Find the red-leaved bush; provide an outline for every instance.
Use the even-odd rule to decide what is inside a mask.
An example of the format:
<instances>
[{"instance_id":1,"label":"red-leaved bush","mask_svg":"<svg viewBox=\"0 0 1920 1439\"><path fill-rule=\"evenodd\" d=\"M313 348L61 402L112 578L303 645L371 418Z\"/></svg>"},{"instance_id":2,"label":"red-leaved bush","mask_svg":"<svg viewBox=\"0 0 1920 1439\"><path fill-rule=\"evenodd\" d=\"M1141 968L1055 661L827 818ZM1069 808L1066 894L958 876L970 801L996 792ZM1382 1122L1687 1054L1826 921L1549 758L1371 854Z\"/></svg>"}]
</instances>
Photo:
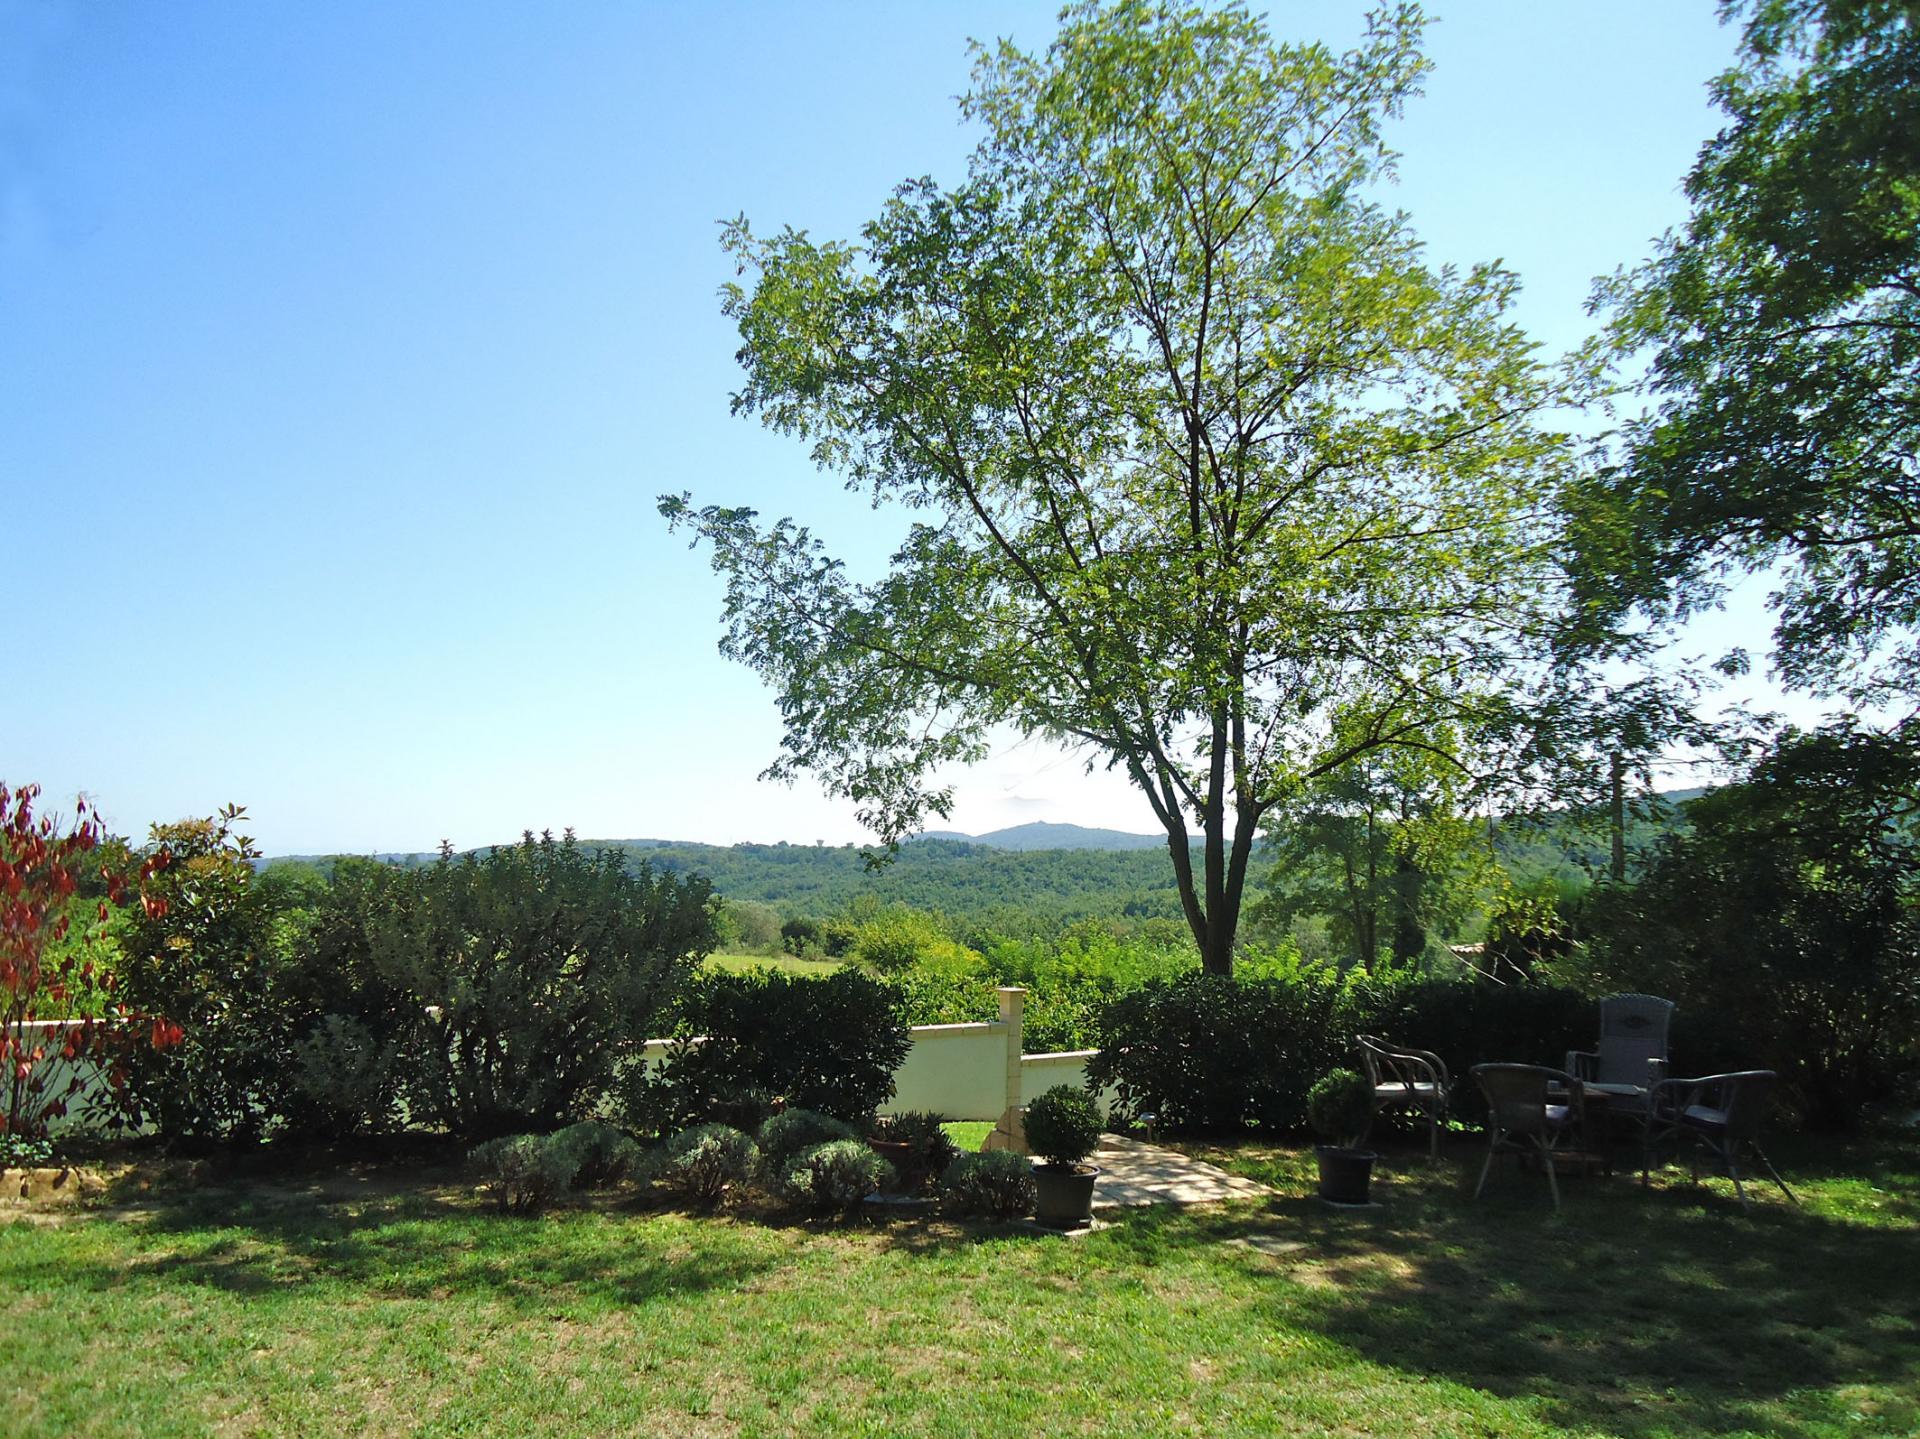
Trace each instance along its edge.
<instances>
[{"instance_id":1,"label":"red-leaved bush","mask_svg":"<svg viewBox=\"0 0 1920 1439\"><path fill-rule=\"evenodd\" d=\"M134 866L102 863L98 855L107 837L103 824L82 799L69 828L34 813L38 785L12 790L0 783L0 1137L40 1138L87 1084L90 1068L102 1074L114 1095L125 1090L124 1055L129 1046L143 1042L161 1050L180 1042L181 1030L165 1018L135 1016L113 999L113 976L99 969L77 945L67 945L90 869L99 876L93 922L104 927L112 907L127 901L130 881L150 913L166 901L146 893L146 881L168 862L163 851Z\"/></svg>"}]
</instances>

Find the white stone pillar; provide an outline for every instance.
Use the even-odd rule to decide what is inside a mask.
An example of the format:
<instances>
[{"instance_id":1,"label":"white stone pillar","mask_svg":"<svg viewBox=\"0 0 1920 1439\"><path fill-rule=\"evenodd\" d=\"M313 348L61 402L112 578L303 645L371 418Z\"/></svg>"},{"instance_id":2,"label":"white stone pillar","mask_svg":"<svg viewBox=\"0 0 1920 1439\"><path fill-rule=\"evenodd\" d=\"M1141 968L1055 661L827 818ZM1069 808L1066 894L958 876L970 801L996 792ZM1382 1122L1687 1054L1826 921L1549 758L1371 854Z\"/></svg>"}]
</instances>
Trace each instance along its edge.
<instances>
[{"instance_id":1,"label":"white stone pillar","mask_svg":"<svg viewBox=\"0 0 1920 1439\"><path fill-rule=\"evenodd\" d=\"M1026 990L1015 985L997 989L1001 1024L1004 1030L1005 1056L1005 1105L1002 1116L983 1147L988 1150L1009 1149L1018 1153L1027 1153L1022 1114L1023 1009Z\"/></svg>"}]
</instances>

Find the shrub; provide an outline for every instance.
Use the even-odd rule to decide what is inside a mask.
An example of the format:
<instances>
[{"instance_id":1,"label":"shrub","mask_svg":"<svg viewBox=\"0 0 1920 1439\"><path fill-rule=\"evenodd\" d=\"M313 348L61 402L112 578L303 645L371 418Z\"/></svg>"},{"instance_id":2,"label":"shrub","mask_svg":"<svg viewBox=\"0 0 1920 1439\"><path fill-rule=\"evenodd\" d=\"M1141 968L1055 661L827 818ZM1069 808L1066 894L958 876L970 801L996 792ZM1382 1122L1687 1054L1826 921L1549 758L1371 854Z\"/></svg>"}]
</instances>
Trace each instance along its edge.
<instances>
[{"instance_id":1,"label":"shrub","mask_svg":"<svg viewBox=\"0 0 1920 1439\"><path fill-rule=\"evenodd\" d=\"M664 1014L713 938L707 881L651 871L644 862L629 874L620 851L582 852L570 834L557 843L550 835L456 860L446 849L436 865L398 873L396 900L365 915L369 939L386 972L403 976L417 1004L431 1014L419 1030L421 1054L411 1107L459 1134L485 1134L520 1128L557 1126L592 1109Z\"/></svg>"},{"instance_id":2,"label":"shrub","mask_svg":"<svg viewBox=\"0 0 1920 1439\"><path fill-rule=\"evenodd\" d=\"M301 1128L334 1136L388 1132L398 1123L404 1071L402 1053L393 1041L374 1034L363 1022L351 1016L327 1014L292 1049L292 1084L305 1120Z\"/></svg>"},{"instance_id":3,"label":"shrub","mask_svg":"<svg viewBox=\"0 0 1920 1439\"><path fill-rule=\"evenodd\" d=\"M1101 1115L1091 1095L1082 1087L1058 1085L1041 1094L1027 1106L1024 1121L1025 1134L1029 1147L1055 1165L1072 1166L1079 1164L1097 1147L1102 1125Z\"/></svg>"},{"instance_id":4,"label":"shrub","mask_svg":"<svg viewBox=\"0 0 1920 1439\"><path fill-rule=\"evenodd\" d=\"M725 1094L756 1090L783 1097L789 1106L821 1111L850 1122L864 1122L894 1091L893 1075L909 1050L909 1038L888 985L854 969L814 978L762 970L743 973L708 973L699 977L683 1006L685 1030L705 1037L701 1043L678 1046L658 1076L680 1111L705 1114Z\"/></svg>"},{"instance_id":5,"label":"shrub","mask_svg":"<svg viewBox=\"0 0 1920 1439\"><path fill-rule=\"evenodd\" d=\"M153 826L146 852L151 863L164 860L150 882L149 903L129 913L114 966L121 999L144 1012L164 1015L181 1027L181 1042L165 1053L137 1053L128 1067L126 1096L131 1118L151 1126L166 1138L239 1144L255 1141L270 1133L299 1101L294 1086L297 1068L287 1062L288 1036L305 1032L318 1015L304 1011L285 982L296 927L283 923L275 892L254 882L258 850L235 827L244 811L230 807L215 816Z\"/></svg>"},{"instance_id":6,"label":"shrub","mask_svg":"<svg viewBox=\"0 0 1920 1439\"><path fill-rule=\"evenodd\" d=\"M855 933L852 954L861 962L881 972L902 972L924 963L951 965L976 961L979 957L949 936L932 916L898 907L885 912L859 925Z\"/></svg>"},{"instance_id":7,"label":"shrub","mask_svg":"<svg viewBox=\"0 0 1920 1439\"><path fill-rule=\"evenodd\" d=\"M893 1167L860 1139L839 1139L805 1149L780 1172L774 1193L786 1203L818 1212L841 1212L852 1209L870 1195L894 1183Z\"/></svg>"},{"instance_id":8,"label":"shrub","mask_svg":"<svg viewBox=\"0 0 1920 1439\"><path fill-rule=\"evenodd\" d=\"M638 1169L642 1156L640 1149L630 1138L614 1127L598 1120L587 1120L564 1129L551 1136L550 1142L566 1150L571 1157L575 1171L571 1183L575 1189L595 1188L632 1177Z\"/></svg>"},{"instance_id":9,"label":"shrub","mask_svg":"<svg viewBox=\"0 0 1920 1439\"><path fill-rule=\"evenodd\" d=\"M51 1165L54 1155L54 1145L50 1139L43 1137L30 1137L24 1133L0 1132L0 1169L29 1169Z\"/></svg>"},{"instance_id":10,"label":"shrub","mask_svg":"<svg viewBox=\"0 0 1920 1439\"><path fill-rule=\"evenodd\" d=\"M13 790L0 782L0 1141L19 1146L35 1146L83 1089L96 1065L108 1078L102 1092L117 1099L127 1077L124 1056L135 1027L101 1020L122 1017L91 951L106 944L109 908L124 899L125 865L103 862L98 851L108 843L103 823L80 799L72 825L63 834L49 816L35 817L36 785ZM165 1020L149 1023L148 1036L155 1049L173 1044L179 1032ZM70 1021L52 1043L37 1021ZM104 875L100 891L89 893L89 871ZM149 880L158 861L149 861L137 877Z\"/></svg>"},{"instance_id":11,"label":"shrub","mask_svg":"<svg viewBox=\"0 0 1920 1439\"><path fill-rule=\"evenodd\" d=\"M558 1137L526 1134L498 1138L472 1150L468 1160L502 1212L529 1215L541 1213L569 1187L574 1179L576 1158L569 1146L554 1141Z\"/></svg>"},{"instance_id":12,"label":"shrub","mask_svg":"<svg viewBox=\"0 0 1920 1439\"><path fill-rule=\"evenodd\" d=\"M1089 1065L1089 1082L1115 1087L1121 1105L1134 1114L1153 1112L1167 1128L1232 1133L1252 1125L1272 1132L1296 1132L1306 1127L1308 1090L1327 1071L1352 1061L1360 1033L1377 1033L1394 1043L1438 1052L1455 1080L1452 1110L1457 1118L1477 1122L1485 1103L1467 1073L1476 1062L1500 1060L1560 1066L1569 1048L1591 1047L1597 1022L1594 1001L1571 990L1537 983L1501 985L1460 980L1374 980L1356 972L1344 977L1324 966L1275 964L1262 978L1240 979L1195 975L1169 983L1152 982L1108 1005L1101 1018L1101 1052Z\"/></svg>"},{"instance_id":13,"label":"shrub","mask_svg":"<svg viewBox=\"0 0 1920 1439\"><path fill-rule=\"evenodd\" d=\"M1309 1119L1314 1129L1331 1142L1341 1145L1355 1144L1371 1118L1373 1094L1371 1086L1364 1077L1352 1069L1336 1067L1312 1086L1307 1097Z\"/></svg>"},{"instance_id":14,"label":"shrub","mask_svg":"<svg viewBox=\"0 0 1920 1439\"><path fill-rule=\"evenodd\" d=\"M884 1118L876 1124L876 1137L884 1141L902 1143L910 1147L905 1163L896 1163L901 1184L909 1190L916 1190L943 1173L960 1151L945 1129L943 1115L924 1111L910 1111Z\"/></svg>"},{"instance_id":15,"label":"shrub","mask_svg":"<svg viewBox=\"0 0 1920 1439\"><path fill-rule=\"evenodd\" d=\"M804 917L795 917L785 920L780 926L781 945L787 954L797 957L804 957L818 952L820 947L820 926L818 921Z\"/></svg>"},{"instance_id":16,"label":"shrub","mask_svg":"<svg viewBox=\"0 0 1920 1439\"><path fill-rule=\"evenodd\" d=\"M811 1110L791 1109L766 1119L758 1132L758 1146L763 1174L771 1187L775 1187L793 1161L802 1153L821 1144L858 1137L856 1131L843 1121Z\"/></svg>"},{"instance_id":17,"label":"shrub","mask_svg":"<svg viewBox=\"0 0 1920 1439\"><path fill-rule=\"evenodd\" d=\"M746 1182L754 1172L760 1156L752 1138L724 1125L710 1124L691 1127L672 1136L655 1156L648 1170L651 1180L688 1202L708 1209L717 1204L731 1186Z\"/></svg>"},{"instance_id":18,"label":"shrub","mask_svg":"<svg viewBox=\"0 0 1920 1439\"><path fill-rule=\"evenodd\" d=\"M1153 1112L1167 1128L1219 1132L1240 1130L1251 1124L1272 1130L1294 1130L1304 1125L1306 1093L1312 1082L1342 1059L1354 1029L1341 1018L1347 995L1340 977L1330 969L1303 967L1284 977L1243 981L1198 973L1171 982L1153 981L1111 1002L1101 1014L1099 1054L1089 1063L1088 1082L1098 1087L1113 1086L1121 1105L1134 1114Z\"/></svg>"},{"instance_id":19,"label":"shrub","mask_svg":"<svg viewBox=\"0 0 1920 1439\"><path fill-rule=\"evenodd\" d=\"M1744 783L1722 787L1687 804L1688 832L1667 836L1634 885L1598 891L1591 909L1590 971L1605 988L1642 989L1676 999L1675 1074L1724 1066L1777 1069L1789 1100L1813 1127L1841 1129L1857 1123L1870 1105L1896 1097L1920 1074L1920 851L1911 819L1912 796L1920 786L1920 752L1909 737L1874 734L1849 724L1789 738L1757 763ZM1710 1063L1682 1059L1682 1042L1709 1051Z\"/></svg>"},{"instance_id":20,"label":"shrub","mask_svg":"<svg viewBox=\"0 0 1920 1439\"><path fill-rule=\"evenodd\" d=\"M1036 1198L1036 1186L1031 1163L1025 1156L1004 1150L959 1155L948 1167L941 1180L942 1195L950 1209L962 1215L1004 1220L1031 1214Z\"/></svg>"}]
</instances>

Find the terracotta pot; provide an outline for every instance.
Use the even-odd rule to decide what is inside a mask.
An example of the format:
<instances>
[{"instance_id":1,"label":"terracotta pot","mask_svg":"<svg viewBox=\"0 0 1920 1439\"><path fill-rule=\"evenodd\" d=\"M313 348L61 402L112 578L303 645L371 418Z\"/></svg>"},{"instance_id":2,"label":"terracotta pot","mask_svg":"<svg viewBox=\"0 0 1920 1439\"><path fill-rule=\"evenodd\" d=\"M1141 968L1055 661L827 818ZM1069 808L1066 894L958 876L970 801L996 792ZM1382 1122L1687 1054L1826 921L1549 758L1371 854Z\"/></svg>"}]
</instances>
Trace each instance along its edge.
<instances>
[{"instance_id":1,"label":"terracotta pot","mask_svg":"<svg viewBox=\"0 0 1920 1439\"><path fill-rule=\"evenodd\" d=\"M917 1171L913 1146L906 1142L868 1138L867 1143L871 1150L885 1159L893 1166L899 1184L905 1189L917 1187Z\"/></svg>"},{"instance_id":2,"label":"terracotta pot","mask_svg":"<svg viewBox=\"0 0 1920 1439\"><path fill-rule=\"evenodd\" d=\"M1040 1224L1055 1228L1068 1229L1083 1227L1091 1221L1093 1189L1100 1170L1090 1165L1062 1165L1048 1163L1035 1165L1036 1197L1035 1218Z\"/></svg>"}]
</instances>

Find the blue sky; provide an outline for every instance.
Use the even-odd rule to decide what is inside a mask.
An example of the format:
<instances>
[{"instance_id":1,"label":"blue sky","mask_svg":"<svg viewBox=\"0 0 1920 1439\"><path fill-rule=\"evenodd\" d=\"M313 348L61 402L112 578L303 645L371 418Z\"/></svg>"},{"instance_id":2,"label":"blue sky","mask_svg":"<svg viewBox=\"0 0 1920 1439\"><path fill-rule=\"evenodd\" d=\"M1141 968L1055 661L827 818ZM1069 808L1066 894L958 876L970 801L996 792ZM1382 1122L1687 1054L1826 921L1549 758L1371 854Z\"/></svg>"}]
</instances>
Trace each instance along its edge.
<instances>
[{"instance_id":1,"label":"blue sky","mask_svg":"<svg viewBox=\"0 0 1920 1439\"><path fill-rule=\"evenodd\" d=\"M110 5L0 0L0 476L17 618L0 730L0 778L94 796L122 831L239 801L268 852L468 845L569 823L585 835L846 842L863 838L846 804L754 779L779 743L771 695L717 655L719 583L654 514L663 490L801 516L861 555L888 531L789 442L728 415L735 341L714 296L727 274L715 221L735 214L850 237L901 178L958 176L970 143L951 100L966 85L968 36L1045 44L1055 11L1041 5L240 4ZM1709 0L1463 0L1433 7L1434 76L1393 137L1404 155L1400 196L1438 260L1505 259L1527 282L1519 318L1551 350L1583 337L1588 286L1685 214L1678 180L1716 121L1703 88L1733 50ZM962 830L1044 818L1149 830L1152 818L1122 783L1026 742L957 779ZM1365 6L1325 2L1274 8L1282 35L1351 40ZM1703 643L1764 633L1750 596Z\"/></svg>"}]
</instances>

